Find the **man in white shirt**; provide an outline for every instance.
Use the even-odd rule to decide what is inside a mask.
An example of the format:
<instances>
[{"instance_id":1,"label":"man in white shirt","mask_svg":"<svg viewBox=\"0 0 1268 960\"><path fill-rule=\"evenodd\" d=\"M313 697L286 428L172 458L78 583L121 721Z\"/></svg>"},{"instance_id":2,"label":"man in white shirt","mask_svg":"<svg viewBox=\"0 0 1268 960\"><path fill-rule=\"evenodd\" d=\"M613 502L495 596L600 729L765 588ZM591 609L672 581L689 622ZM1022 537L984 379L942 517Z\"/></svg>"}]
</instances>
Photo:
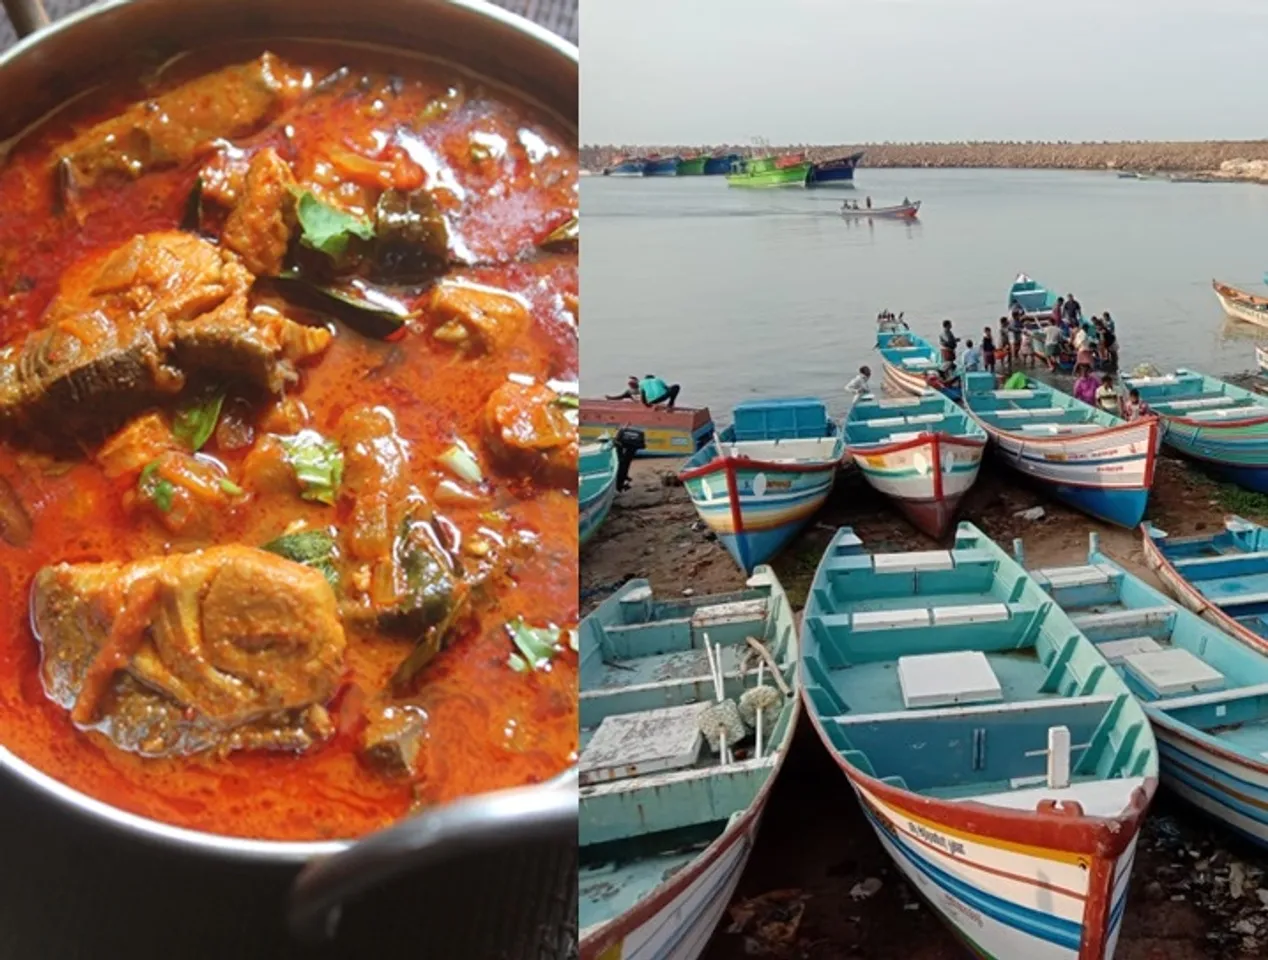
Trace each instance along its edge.
<instances>
[{"instance_id":1,"label":"man in white shirt","mask_svg":"<svg viewBox=\"0 0 1268 960\"><path fill-rule=\"evenodd\" d=\"M859 368L859 373L845 385L845 390L852 395L852 399L856 399L862 394L869 392L870 368L865 365Z\"/></svg>"},{"instance_id":2,"label":"man in white shirt","mask_svg":"<svg viewBox=\"0 0 1268 960\"><path fill-rule=\"evenodd\" d=\"M983 359L981 347L975 347L972 339L966 339L965 344L966 348L963 353L961 360L961 368L965 373L972 372L980 372L982 368Z\"/></svg>"}]
</instances>

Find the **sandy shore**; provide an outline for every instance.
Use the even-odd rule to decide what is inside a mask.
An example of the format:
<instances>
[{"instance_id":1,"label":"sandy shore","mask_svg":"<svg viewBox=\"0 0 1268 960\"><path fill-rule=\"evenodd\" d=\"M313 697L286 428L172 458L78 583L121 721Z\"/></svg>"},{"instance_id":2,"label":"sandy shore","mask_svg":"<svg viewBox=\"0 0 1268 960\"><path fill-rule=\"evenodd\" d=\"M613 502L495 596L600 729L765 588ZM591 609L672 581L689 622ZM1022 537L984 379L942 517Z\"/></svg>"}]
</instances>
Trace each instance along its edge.
<instances>
[{"instance_id":1,"label":"sandy shore","mask_svg":"<svg viewBox=\"0 0 1268 960\"><path fill-rule=\"evenodd\" d=\"M863 151L862 167L953 168L1049 168L1053 169L1141 171L1175 174L1200 174L1215 180L1254 180L1268 183L1268 141L1199 141L1191 142L1010 143L1003 142L846 144L823 146L789 145L771 147L774 152L801 152L814 161ZM714 151L712 146L667 145L656 147L591 146L581 150L581 164L586 169L598 172L619 155L642 155L654 152L667 155ZM747 153L748 147L723 147L715 149Z\"/></svg>"},{"instance_id":2,"label":"sandy shore","mask_svg":"<svg viewBox=\"0 0 1268 960\"><path fill-rule=\"evenodd\" d=\"M844 779L804 721L771 798L756 848L735 899L705 955L706 960L735 960L755 956L825 960L953 960L966 954L893 867L863 819ZM1268 859L1161 793L1142 837L1116 960L1238 960L1264 956L1268 943ZM744 579L725 551L699 524L691 503L666 462L636 462L632 488L618 497L611 516L581 556L582 607L586 613L626 579L645 576L657 591L673 595L690 586L697 594L742 588ZM1057 565L1083 562L1089 529L1099 530L1103 550L1147 578L1138 533L1102 525L1015 484L1013 476L988 462L966 502L962 518L976 523L1001 545L1024 535L1028 564ZM843 476L825 510L773 564L795 606L802 606L821 553L837 527L848 524L875 550L929 549L933 543L907 525L857 474ZM1163 457L1151 500L1150 519L1170 533L1187 534L1218 527L1225 513L1236 512L1268 522L1268 499L1214 484L1179 461ZM1038 522L1023 521L1016 514L1038 504L1046 513ZM866 899L852 899L851 891L876 887Z\"/></svg>"}]
</instances>

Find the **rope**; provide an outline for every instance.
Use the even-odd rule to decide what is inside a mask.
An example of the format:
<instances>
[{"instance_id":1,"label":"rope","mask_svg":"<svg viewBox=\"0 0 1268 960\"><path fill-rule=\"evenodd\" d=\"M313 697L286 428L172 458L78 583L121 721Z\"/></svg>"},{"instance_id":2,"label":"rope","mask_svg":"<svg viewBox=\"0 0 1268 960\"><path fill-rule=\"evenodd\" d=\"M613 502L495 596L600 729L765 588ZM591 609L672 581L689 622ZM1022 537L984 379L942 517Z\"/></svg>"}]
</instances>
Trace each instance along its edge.
<instances>
[{"instance_id":1,"label":"rope","mask_svg":"<svg viewBox=\"0 0 1268 960\"><path fill-rule=\"evenodd\" d=\"M762 642L750 635L745 639L750 648L757 652L765 661L771 671L776 685L784 696L791 696L792 692L782 676L782 673L773 656Z\"/></svg>"}]
</instances>

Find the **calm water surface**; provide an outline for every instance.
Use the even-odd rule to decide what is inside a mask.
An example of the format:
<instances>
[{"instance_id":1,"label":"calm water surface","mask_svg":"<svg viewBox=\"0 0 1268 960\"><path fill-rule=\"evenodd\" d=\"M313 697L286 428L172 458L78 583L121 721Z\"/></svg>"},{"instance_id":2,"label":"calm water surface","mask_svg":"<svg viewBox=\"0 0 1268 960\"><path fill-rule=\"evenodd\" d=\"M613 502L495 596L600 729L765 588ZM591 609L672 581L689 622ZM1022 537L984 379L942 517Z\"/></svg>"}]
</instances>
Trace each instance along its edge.
<instances>
[{"instance_id":1,"label":"calm water surface","mask_svg":"<svg viewBox=\"0 0 1268 960\"><path fill-rule=\"evenodd\" d=\"M722 177L582 179L584 332L581 341L583 394L619 392L629 374L656 373L683 386L682 404L711 406L717 419L727 422L731 406L747 397L798 394L821 395L838 413L846 402L841 386L861 363L869 363L879 386L879 357L874 351L874 316L883 308L904 312L916 331L932 340L943 317L952 319L961 337L978 338L986 322L996 329L1012 279L1021 271L1064 294L1073 290L1087 315L1109 309L1116 320L1124 369L1146 360L1164 368L1182 365L1218 375L1251 369L1256 329L1226 321L1209 285L1213 277L1260 292L1268 258L1268 188L1246 184L1184 184L1120 179L1111 174L1044 171L863 169L855 190L747 190L728 188ZM843 197L883 205L907 198L924 202L917 223L847 221L836 214Z\"/></svg>"}]
</instances>

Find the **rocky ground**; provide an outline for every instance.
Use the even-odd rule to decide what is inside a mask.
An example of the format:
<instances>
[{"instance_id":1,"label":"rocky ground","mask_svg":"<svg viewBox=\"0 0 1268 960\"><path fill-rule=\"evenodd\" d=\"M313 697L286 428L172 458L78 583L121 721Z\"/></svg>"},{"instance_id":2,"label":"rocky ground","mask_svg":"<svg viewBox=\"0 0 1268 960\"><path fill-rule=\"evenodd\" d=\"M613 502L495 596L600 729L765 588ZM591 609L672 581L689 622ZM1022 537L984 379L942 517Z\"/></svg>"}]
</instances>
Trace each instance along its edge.
<instances>
[{"instance_id":1,"label":"rocky ground","mask_svg":"<svg viewBox=\"0 0 1268 960\"><path fill-rule=\"evenodd\" d=\"M1105 142L1099 143L1025 142L897 143L823 146L791 145L771 147L776 152L801 152L814 161L864 150L862 166L881 167L936 168L940 167L1043 168L1089 170L1124 170L1208 175L1212 179L1268 181L1268 141L1199 141L1191 142ZM711 152L715 147L668 145L660 147L585 147L580 158L584 168L599 171L615 157L624 154ZM748 146L716 148L747 153Z\"/></svg>"},{"instance_id":2,"label":"rocky ground","mask_svg":"<svg viewBox=\"0 0 1268 960\"><path fill-rule=\"evenodd\" d=\"M771 798L756 848L730 909L705 955L707 960L762 956L785 960L953 960L965 952L897 873L866 825L845 782L807 724L802 723ZM1268 955L1268 860L1162 792L1150 814L1139 849L1117 960L1247 960ZM609 519L581 556L582 605L586 612L630 577L647 577L657 591L706 593L741 588L744 579L724 550L701 525L670 464L644 460L634 465L632 488L619 496ZM1086 556L1088 530L1098 530L1105 551L1146 577L1138 533L1105 526L1045 499L987 463L962 512L1002 545L1022 535L1028 563L1043 565L1078 563ZM816 521L773 564L795 606L802 605L819 558L835 528L849 524L871 549L929 549L933 543L913 530L857 474L845 477ZM1268 522L1268 499L1209 481L1179 461L1162 458L1151 501L1149 519L1168 532L1186 534L1216 527L1228 511ZM1041 506L1043 518L1028 521L1021 514Z\"/></svg>"}]
</instances>

